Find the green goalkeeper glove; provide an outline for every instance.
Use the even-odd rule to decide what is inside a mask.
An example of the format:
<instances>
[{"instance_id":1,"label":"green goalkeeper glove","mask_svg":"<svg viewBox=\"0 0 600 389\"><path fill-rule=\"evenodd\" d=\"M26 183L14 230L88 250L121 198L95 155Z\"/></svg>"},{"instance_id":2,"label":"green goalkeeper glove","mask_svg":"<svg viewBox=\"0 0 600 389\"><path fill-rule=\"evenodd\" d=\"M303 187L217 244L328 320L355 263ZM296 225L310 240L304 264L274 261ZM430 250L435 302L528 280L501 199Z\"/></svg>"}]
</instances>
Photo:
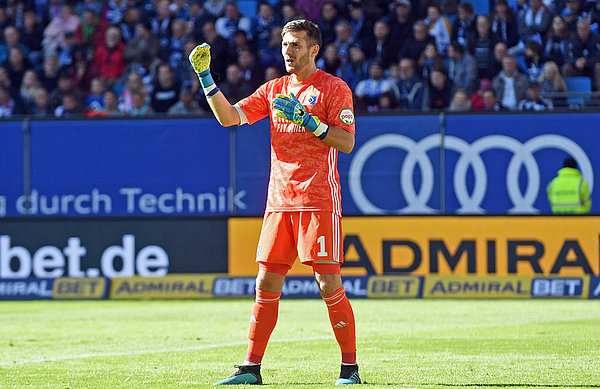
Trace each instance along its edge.
<instances>
[{"instance_id":1,"label":"green goalkeeper glove","mask_svg":"<svg viewBox=\"0 0 600 389\"><path fill-rule=\"evenodd\" d=\"M304 127L311 131L317 137L322 140L326 137L329 129L329 126L323 123L316 117L307 112L306 110L293 93L288 94L290 95L284 95L278 94L273 101L273 108L278 111L276 114L277 116L290 121L297 125Z\"/></svg>"},{"instance_id":2,"label":"green goalkeeper glove","mask_svg":"<svg viewBox=\"0 0 600 389\"><path fill-rule=\"evenodd\" d=\"M207 98L211 97L219 91L214 81L210 71L210 64L211 60L210 49L210 45L204 42L203 44L196 46L191 52L188 59L198 76Z\"/></svg>"}]
</instances>

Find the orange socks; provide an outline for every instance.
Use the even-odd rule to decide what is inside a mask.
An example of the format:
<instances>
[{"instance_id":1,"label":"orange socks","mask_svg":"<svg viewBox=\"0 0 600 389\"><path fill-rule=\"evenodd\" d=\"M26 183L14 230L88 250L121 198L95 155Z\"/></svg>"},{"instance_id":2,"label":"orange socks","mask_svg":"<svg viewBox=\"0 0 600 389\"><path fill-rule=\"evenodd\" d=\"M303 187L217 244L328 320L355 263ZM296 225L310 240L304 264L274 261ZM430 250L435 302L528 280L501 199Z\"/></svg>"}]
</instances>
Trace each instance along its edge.
<instances>
[{"instance_id":1,"label":"orange socks","mask_svg":"<svg viewBox=\"0 0 600 389\"><path fill-rule=\"evenodd\" d=\"M270 336L277 322L279 301L281 294L266 292L256 289L256 301L253 307L250 323L248 349L245 361L257 364L261 363ZM343 287L332 294L323 298L328 308L330 321L336 338L340 346L343 364L356 364L356 344L354 315L349 301Z\"/></svg>"},{"instance_id":2,"label":"orange socks","mask_svg":"<svg viewBox=\"0 0 600 389\"><path fill-rule=\"evenodd\" d=\"M260 364L264 354L270 336L277 322L279 300L282 293L274 293L266 292L256 289L256 301L253 307L249 331L249 341L246 361L251 362L256 364Z\"/></svg>"},{"instance_id":3,"label":"orange socks","mask_svg":"<svg viewBox=\"0 0 600 389\"><path fill-rule=\"evenodd\" d=\"M354 315L349 301L345 294L345 289L342 287L332 294L328 296L322 296L328 308L330 321L336 338L340 346L342 355L342 364L356 364L356 345L355 324Z\"/></svg>"}]
</instances>

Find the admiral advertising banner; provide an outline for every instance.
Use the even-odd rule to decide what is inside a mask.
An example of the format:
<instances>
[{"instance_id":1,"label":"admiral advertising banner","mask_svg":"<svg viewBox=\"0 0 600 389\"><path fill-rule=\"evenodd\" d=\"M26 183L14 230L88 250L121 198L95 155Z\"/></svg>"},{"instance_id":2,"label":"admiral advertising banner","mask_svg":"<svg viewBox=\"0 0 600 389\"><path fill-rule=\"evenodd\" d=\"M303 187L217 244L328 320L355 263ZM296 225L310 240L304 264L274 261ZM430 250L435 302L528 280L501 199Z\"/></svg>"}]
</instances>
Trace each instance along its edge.
<instances>
[{"instance_id":1,"label":"admiral advertising banner","mask_svg":"<svg viewBox=\"0 0 600 389\"><path fill-rule=\"evenodd\" d=\"M213 296L212 292L215 275L185 274L170 274L162 277L152 278L144 277L116 278L111 281L110 294L110 299L189 299L210 298Z\"/></svg>"},{"instance_id":2,"label":"admiral advertising banner","mask_svg":"<svg viewBox=\"0 0 600 389\"><path fill-rule=\"evenodd\" d=\"M59 300L104 299L108 297L108 290L109 280L103 277L89 278L71 278L67 277L53 278L37 278L32 277L23 279L8 279L4 278L0 279L0 300L34 300L55 299Z\"/></svg>"},{"instance_id":3,"label":"admiral advertising banner","mask_svg":"<svg viewBox=\"0 0 600 389\"><path fill-rule=\"evenodd\" d=\"M368 278L367 296L371 298L415 298L422 297L423 277L403 276L387 276L373 276Z\"/></svg>"},{"instance_id":4,"label":"admiral advertising banner","mask_svg":"<svg viewBox=\"0 0 600 389\"><path fill-rule=\"evenodd\" d=\"M97 298L103 278L114 278L140 276L161 277L173 273L227 273L227 223L225 219L209 218L181 218L177 219L163 218L113 219L108 218L82 219L65 218L58 220L44 218L4 219L0 224L0 280L22 280L21 284L14 284L10 290L53 290L52 284L28 283L30 279L58 279L54 284L54 293L67 298L78 294Z\"/></svg>"},{"instance_id":5,"label":"admiral advertising banner","mask_svg":"<svg viewBox=\"0 0 600 389\"><path fill-rule=\"evenodd\" d=\"M52 299L53 295L53 287L54 279L50 278L39 278L27 277L29 278L16 279L4 278L0 280L0 300L35 300Z\"/></svg>"},{"instance_id":6,"label":"admiral advertising banner","mask_svg":"<svg viewBox=\"0 0 600 389\"><path fill-rule=\"evenodd\" d=\"M102 299L107 298L108 284L109 283L108 279L102 277L90 278L69 278L66 277L55 279L53 283L53 299Z\"/></svg>"},{"instance_id":7,"label":"admiral advertising banner","mask_svg":"<svg viewBox=\"0 0 600 389\"><path fill-rule=\"evenodd\" d=\"M600 274L600 216L519 216L444 216L417 216L389 217L346 217L342 219L343 242L345 262L342 268L342 275L392 274L413 275L542 275L579 276ZM249 275L256 274L255 252L262 220L257 218L230 218L229 223L229 257L228 266L230 275ZM296 262L290 275L312 274L312 268Z\"/></svg>"},{"instance_id":8,"label":"admiral advertising banner","mask_svg":"<svg viewBox=\"0 0 600 389\"><path fill-rule=\"evenodd\" d=\"M530 298L532 294L531 292L533 276L514 276L510 277L502 276L427 276L424 281L423 298L455 298L459 297L466 298L508 298L515 299Z\"/></svg>"},{"instance_id":9,"label":"admiral advertising banner","mask_svg":"<svg viewBox=\"0 0 600 389\"><path fill-rule=\"evenodd\" d=\"M590 276L574 277L540 276L477 276L467 275L461 276L437 275L419 276L374 275L361 277L351 276L343 276L343 284L347 295L351 298L456 298L483 299L499 298L508 299L552 298L570 298L582 299L592 298L593 284L596 289L598 284L590 283ZM248 277L235 277L217 276L213 284L213 297L250 297L255 295L255 279ZM321 298L317 285L313 277L303 276L287 276L282 289L282 298Z\"/></svg>"},{"instance_id":10,"label":"admiral advertising banner","mask_svg":"<svg viewBox=\"0 0 600 389\"><path fill-rule=\"evenodd\" d=\"M403 298L482 299L499 298L510 299L541 298L598 299L600 294L599 278L586 276L577 277L541 276L438 276L434 275L420 276L374 275L370 276L343 276L342 283L349 298ZM0 280L0 300L85 299L113 299L124 300L147 299L194 299L255 297L255 279L250 277L235 277L213 274L169 274L162 277L143 277L139 276L109 279L105 278L73 278L6 280ZM282 290L282 298L322 298L313 276L288 276L285 281Z\"/></svg>"}]
</instances>

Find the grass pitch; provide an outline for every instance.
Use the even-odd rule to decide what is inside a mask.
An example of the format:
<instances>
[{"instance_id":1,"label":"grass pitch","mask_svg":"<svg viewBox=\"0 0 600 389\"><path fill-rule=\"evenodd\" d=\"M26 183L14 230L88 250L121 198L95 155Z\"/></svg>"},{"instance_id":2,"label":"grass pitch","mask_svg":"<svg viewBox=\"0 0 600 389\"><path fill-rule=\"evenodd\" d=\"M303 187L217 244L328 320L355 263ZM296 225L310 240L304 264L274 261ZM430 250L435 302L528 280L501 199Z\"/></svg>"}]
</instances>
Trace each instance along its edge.
<instances>
[{"instance_id":1,"label":"grass pitch","mask_svg":"<svg viewBox=\"0 0 600 389\"><path fill-rule=\"evenodd\" d=\"M600 388L600 302L564 300L490 301L456 300L353 300L358 330L358 354L362 379L373 388ZM212 383L228 376L234 371L233 364L242 362L245 353L248 322L252 300L211 300L207 301L44 301L0 303L0 388L193 388L212 387ZM263 362L263 379L268 388L331 388L339 372L339 350L330 328L324 303L317 300L281 300L279 321Z\"/></svg>"}]
</instances>

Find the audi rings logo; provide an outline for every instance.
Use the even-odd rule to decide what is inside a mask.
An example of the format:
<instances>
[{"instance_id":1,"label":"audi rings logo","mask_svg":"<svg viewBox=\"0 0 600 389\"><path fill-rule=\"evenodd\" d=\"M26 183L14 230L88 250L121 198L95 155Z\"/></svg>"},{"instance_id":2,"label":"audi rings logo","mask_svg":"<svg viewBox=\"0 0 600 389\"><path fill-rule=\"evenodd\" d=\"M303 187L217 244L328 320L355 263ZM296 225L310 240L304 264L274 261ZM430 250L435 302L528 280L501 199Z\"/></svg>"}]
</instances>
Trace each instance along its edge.
<instances>
[{"instance_id":1,"label":"audi rings logo","mask_svg":"<svg viewBox=\"0 0 600 389\"><path fill-rule=\"evenodd\" d=\"M434 168L426 152L440 147L441 136L436 134L425 137L418 142L400 134L385 134L373 138L367 142L355 153L349 168L349 189L354 202L363 213L370 214L435 213L439 211L428 206L434 186ZM533 205L541 188L539 167L532 153L541 149L550 148L562 150L573 156L578 163L583 176L587 180L590 190L593 190L593 170L589 159L581 147L567 137L551 134L537 136L523 143L513 138L502 135L491 135L483 137L470 144L456 136L444 136L444 149L456 151L460 154L454 169L453 182L456 198L460 204L459 213L485 213L481 206L487 187L487 171L480 153L492 149L504 149L513 153L506 172L506 183L508 194L513 205L509 213L535 213L539 211ZM362 172L365 164L372 155L385 148L396 148L406 151L407 155L402 164L400 171L400 180L402 192L407 203L406 207L394 210L385 210L374 205L365 194L362 187ZM518 174L522 165L527 175L527 183L524 194L519 186ZM420 188L415 188L412 177L414 169L418 165L423 177ZM470 165L474 174L474 184L471 194L467 188L467 172Z\"/></svg>"}]
</instances>

